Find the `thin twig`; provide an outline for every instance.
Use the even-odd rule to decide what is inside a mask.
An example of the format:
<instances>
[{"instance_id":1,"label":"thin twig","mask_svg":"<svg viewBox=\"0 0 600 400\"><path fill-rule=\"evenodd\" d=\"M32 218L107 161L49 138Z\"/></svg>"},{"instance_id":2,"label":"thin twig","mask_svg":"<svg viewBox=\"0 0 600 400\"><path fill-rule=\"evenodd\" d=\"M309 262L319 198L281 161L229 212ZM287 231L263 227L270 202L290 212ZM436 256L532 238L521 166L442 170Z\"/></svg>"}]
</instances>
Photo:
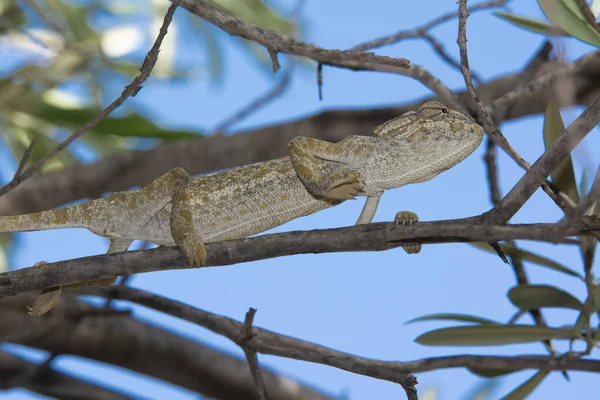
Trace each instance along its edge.
<instances>
[{"instance_id":1,"label":"thin twig","mask_svg":"<svg viewBox=\"0 0 600 400\"><path fill-rule=\"evenodd\" d=\"M130 84L125 87L120 96L101 112L95 116L74 132L65 140L60 143L31 167L26 170L20 175L14 179L0 190L0 195L5 194L33 175L50 159L60 152L84 133L96 125L113 111L123 104L127 98L135 96L142 87L142 84L150 74L158 58L158 54L163 40L167 32L168 27L172 20L173 15L178 5L178 1L174 1L168 9L156 40L144 60L140 69L140 73Z\"/></svg>"},{"instance_id":2,"label":"thin twig","mask_svg":"<svg viewBox=\"0 0 600 400\"><path fill-rule=\"evenodd\" d=\"M65 26L61 26L58 22L54 21L53 18L48 15L46 11L42 9L38 3L34 0L23 0L48 26L57 32L65 36L67 30Z\"/></svg>"},{"instance_id":3,"label":"thin twig","mask_svg":"<svg viewBox=\"0 0 600 400\"><path fill-rule=\"evenodd\" d=\"M556 224L555 229L560 232L566 232L573 226L575 222L579 220L596 202L600 201L600 169L599 169L593 184L586 197L581 200L577 207L565 216L560 222Z\"/></svg>"},{"instance_id":4,"label":"thin twig","mask_svg":"<svg viewBox=\"0 0 600 400\"><path fill-rule=\"evenodd\" d=\"M31 157L33 150L34 147L38 140L38 136L34 136L32 140L28 147L25 151L22 157L16 172L15 173L13 177L13 179L15 179L21 174L25 167L25 166Z\"/></svg>"},{"instance_id":5,"label":"thin twig","mask_svg":"<svg viewBox=\"0 0 600 400\"><path fill-rule=\"evenodd\" d=\"M391 35L363 43L353 47L352 49L362 51L396 43L407 38L421 37L424 33L441 24L459 16L458 12L450 12L435 19L420 27L409 30L400 31ZM469 8L469 13L494 7L498 7L505 6L510 0L496 0L478 4Z\"/></svg>"},{"instance_id":6,"label":"thin twig","mask_svg":"<svg viewBox=\"0 0 600 400\"><path fill-rule=\"evenodd\" d=\"M555 142L533 165L502 200L499 206L490 211L486 216L490 222L501 223L509 221L533 194L550 174L557 167L600 121L600 97L598 97L565 131Z\"/></svg>"},{"instance_id":7,"label":"thin twig","mask_svg":"<svg viewBox=\"0 0 600 400\"><path fill-rule=\"evenodd\" d=\"M398 69L406 68L410 62L403 58L397 58L375 55L374 53L351 50L324 49L312 44L300 41L290 36L271 30L262 28L239 19L202 0L181 0L181 6L232 35L238 36L256 42L272 52L306 57L321 63L354 69L369 69L386 66Z\"/></svg>"},{"instance_id":8,"label":"thin twig","mask_svg":"<svg viewBox=\"0 0 600 400\"><path fill-rule=\"evenodd\" d=\"M220 134L227 130L228 128L264 106L278 97L288 88L295 65L295 60L291 57L290 57L288 66L286 68L284 73L279 82L271 90L257 98L250 103L222 122L215 128L214 135ZM294 27L294 33L298 30L297 26L305 1L298 1L291 14L290 19ZM273 65L275 73L281 67L277 61L277 70L275 70L275 64ZM277 54L273 55L277 59ZM271 57L273 57L270 52Z\"/></svg>"},{"instance_id":9,"label":"thin twig","mask_svg":"<svg viewBox=\"0 0 600 400\"><path fill-rule=\"evenodd\" d=\"M467 0L460 0L459 13L459 33L458 42L460 50L462 71L466 85L477 107L476 118L483 126L494 142L499 145L522 167L526 170L529 170L530 166L515 150L501 132L487 111L479 97L474 86L471 75L468 57L466 30L466 22L468 15L467 4ZM567 211L574 206L573 202L569 202L554 192L551 188L548 182L544 180L541 185L543 190L548 194L561 209Z\"/></svg>"},{"instance_id":10,"label":"thin twig","mask_svg":"<svg viewBox=\"0 0 600 400\"><path fill-rule=\"evenodd\" d=\"M439 55L443 59L449 64L460 71L461 69L461 64L450 56L441 44L431 35L427 33L423 33L422 37L428 42L429 42L434 49ZM475 82L479 84L483 83L482 79L475 73L471 71L472 76Z\"/></svg>"},{"instance_id":11,"label":"thin twig","mask_svg":"<svg viewBox=\"0 0 600 400\"><path fill-rule=\"evenodd\" d=\"M267 400L266 386L261 374L256 351L247 345L247 344L254 336L252 329L253 320L257 310L251 307L246 314L244 323L241 329L236 343L243 349L255 384L259 400Z\"/></svg>"}]
</instances>

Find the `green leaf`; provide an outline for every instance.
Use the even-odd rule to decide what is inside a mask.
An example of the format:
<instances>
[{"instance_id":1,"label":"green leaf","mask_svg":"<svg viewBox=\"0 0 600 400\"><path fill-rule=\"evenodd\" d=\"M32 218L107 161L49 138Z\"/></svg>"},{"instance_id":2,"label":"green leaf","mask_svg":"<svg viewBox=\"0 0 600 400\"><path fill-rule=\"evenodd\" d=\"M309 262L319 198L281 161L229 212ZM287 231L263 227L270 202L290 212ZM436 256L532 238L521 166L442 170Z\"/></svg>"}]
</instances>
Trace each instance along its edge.
<instances>
[{"instance_id":1,"label":"green leaf","mask_svg":"<svg viewBox=\"0 0 600 400\"><path fill-rule=\"evenodd\" d=\"M552 260L534 253L520 249L508 244L501 244L500 246L504 253L509 256L521 261L526 261L558 271L580 279L585 280L582 276L576 272ZM487 243L475 242L470 244L481 249L495 254L494 250Z\"/></svg>"},{"instance_id":2,"label":"green leaf","mask_svg":"<svg viewBox=\"0 0 600 400\"><path fill-rule=\"evenodd\" d=\"M450 320L450 321L467 322L481 324L498 324L498 322L489 319L463 314L445 313L436 314L428 315L416 318L405 323L410 324L416 322L431 321Z\"/></svg>"},{"instance_id":3,"label":"green leaf","mask_svg":"<svg viewBox=\"0 0 600 400\"><path fill-rule=\"evenodd\" d=\"M545 307L553 307L566 308L580 311L584 311L584 306L580 301L570 294L562 290L552 286L546 285L530 285L524 284L513 287L509 292L508 296L510 300L514 305L523 310L528 310L537 309Z\"/></svg>"},{"instance_id":4,"label":"green leaf","mask_svg":"<svg viewBox=\"0 0 600 400\"><path fill-rule=\"evenodd\" d=\"M182 130L174 130L164 129L159 127L149 120L136 113L131 113L122 117L109 117L104 119L95 126L91 131L101 134L111 134L124 137L138 137L164 139L169 140L202 137L197 133L192 131ZM59 107L51 104L46 104L41 108L31 112L37 117L61 127L65 127L73 129L79 128L97 114L100 110L96 108L76 108L72 109Z\"/></svg>"},{"instance_id":5,"label":"green leaf","mask_svg":"<svg viewBox=\"0 0 600 400\"><path fill-rule=\"evenodd\" d=\"M235 0L208 0L208 2L213 4L244 21L261 27L285 33L291 33L293 29L293 24L278 14L262 0L247 0L243 1Z\"/></svg>"},{"instance_id":6,"label":"green leaf","mask_svg":"<svg viewBox=\"0 0 600 400\"><path fill-rule=\"evenodd\" d=\"M541 21L525 17L507 13L501 12L494 12L495 15L512 23L518 26L534 32L540 33L552 36L565 36L567 33L557 26Z\"/></svg>"},{"instance_id":7,"label":"green leaf","mask_svg":"<svg viewBox=\"0 0 600 400\"><path fill-rule=\"evenodd\" d=\"M567 194L571 199L577 203L579 202L579 196L571 156L569 155L564 159L552 173L552 181L559 189ZM544 139L546 150L548 150L565 130L565 126L559 108L554 101L550 100L546 109L544 123Z\"/></svg>"},{"instance_id":8,"label":"green leaf","mask_svg":"<svg viewBox=\"0 0 600 400\"><path fill-rule=\"evenodd\" d=\"M564 329L557 329L541 326L517 325L494 325L489 324L483 325L468 326L445 328L428 332L418 337L415 342L425 345L432 346L488 346L535 342L559 338L570 339L578 338L578 336L570 330Z\"/></svg>"},{"instance_id":9,"label":"green leaf","mask_svg":"<svg viewBox=\"0 0 600 400\"><path fill-rule=\"evenodd\" d=\"M600 34L584 19L576 0L537 0L548 19L560 27L570 35L595 46L600 46Z\"/></svg>"},{"instance_id":10,"label":"green leaf","mask_svg":"<svg viewBox=\"0 0 600 400\"><path fill-rule=\"evenodd\" d=\"M518 370L514 370L494 369L472 368L467 367L468 370L474 374L485 378L495 378L501 376L510 374L516 372L520 371Z\"/></svg>"},{"instance_id":11,"label":"green leaf","mask_svg":"<svg viewBox=\"0 0 600 400\"><path fill-rule=\"evenodd\" d=\"M532 377L503 398L503 400L518 400L525 399L528 395L532 393L535 388L546 378L550 371L540 371Z\"/></svg>"}]
</instances>

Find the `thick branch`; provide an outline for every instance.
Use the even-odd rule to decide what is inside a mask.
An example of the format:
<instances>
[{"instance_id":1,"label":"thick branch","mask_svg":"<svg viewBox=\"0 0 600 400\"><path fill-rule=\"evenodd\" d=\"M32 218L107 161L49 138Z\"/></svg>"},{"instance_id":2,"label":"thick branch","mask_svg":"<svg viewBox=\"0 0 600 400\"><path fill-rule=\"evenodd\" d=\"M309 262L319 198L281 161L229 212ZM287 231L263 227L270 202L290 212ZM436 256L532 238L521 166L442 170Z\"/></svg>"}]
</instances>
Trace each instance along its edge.
<instances>
[{"instance_id":1,"label":"thick branch","mask_svg":"<svg viewBox=\"0 0 600 400\"><path fill-rule=\"evenodd\" d=\"M233 399L257 399L253 381L245 361L231 356L204 345L133 319L127 315L112 313L97 313L97 309L72 298L64 298L50 314L42 318L34 318L23 312L25 306L33 301L34 295L10 298L0 301L0 340L21 344L60 354L71 354L122 367L178 385L209 397L226 400ZM275 374L262 367L261 372L271 400L329 400L333 398Z\"/></svg>"},{"instance_id":2,"label":"thick branch","mask_svg":"<svg viewBox=\"0 0 600 400\"><path fill-rule=\"evenodd\" d=\"M358 251L382 251L410 243L437 243L478 241L483 242L523 239L563 243L564 236L559 236L552 228L555 224L487 225L472 219L454 221L422 222L409 227L399 227L392 223L380 223L333 229L289 232L207 244L207 266L222 266L295 254ZM177 247L169 247L140 251L133 251L88 257L41 265L0 274L0 298L6 297L27 291L120 275L128 275L144 272L192 268ZM566 232L565 236L597 234L600 230L600 217L585 217Z\"/></svg>"},{"instance_id":3,"label":"thick branch","mask_svg":"<svg viewBox=\"0 0 600 400\"><path fill-rule=\"evenodd\" d=\"M80 380L68 375L61 373L50 367L42 367L39 365L25 360L17 356L1 351L0 352L0 390L8 390L14 388L20 387L36 393L54 398L64 399L69 398L74 399L78 398L82 399L97 400L121 400L134 399L132 397Z\"/></svg>"}]
</instances>

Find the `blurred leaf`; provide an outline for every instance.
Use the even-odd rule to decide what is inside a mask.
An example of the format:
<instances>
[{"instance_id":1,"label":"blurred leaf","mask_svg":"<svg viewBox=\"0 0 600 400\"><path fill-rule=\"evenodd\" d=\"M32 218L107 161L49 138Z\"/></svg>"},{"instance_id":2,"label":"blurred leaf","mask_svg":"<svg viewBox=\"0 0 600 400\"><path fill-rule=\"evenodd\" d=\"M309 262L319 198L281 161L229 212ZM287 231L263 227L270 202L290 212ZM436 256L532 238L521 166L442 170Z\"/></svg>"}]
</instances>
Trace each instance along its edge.
<instances>
[{"instance_id":1,"label":"blurred leaf","mask_svg":"<svg viewBox=\"0 0 600 400\"><path fill-rule=\"evenodd\" d=\"M160 128L152 122L136 113L131 113L122 117L109 117L104 119L95 126L91 131L101 134L111 134L124 137L136 137L153 138L171 140L189 138L197 138L202 137L199 133L185 130L172 130ZM101 110L94 108L90 108L68 109L49 104L45 104L43 108L34 111L36 116L61 127L67 127L73 129L79 128L97 114Z\"/></svg>"},{"instance_id":2,"label":"blurred leaf","mask_svg":"<svg viewBox=\"0 0 600 400\"><path fill-rule=\"evenodd\" d=\"M214 36L210 28L212 25L190 13L186 13L192 23L191 26L197 29L199 34L194 36L194 38L201 38L205 40L207 48L208 48L210 64L209 63L210 78L217 79L221 77L220 73L222 69L223 59L222 53Z\"/></svg>"},{"instance_id":3,"label":"blurred leaf","mask_svg":"<svg viewBox=\"0 0 600 400\"><path fill-rule=\"evenodd\" d=\"M462 322L468 322L480 324L498 324L498 322L480 317L463 314L442 313L436 314L428 315L416 318L405 323L410 324L415 322L432 321L448 320Z\"/></svg>"},{"instance_id":4,"label":"blurred leaf","mask_svg":"<svg viewBox=\"0 0 600 400\"><path fill-rule=\"evenodd\" d=\"M464 326L439 329L425 333L417 338L416 342L424 345L435 346L482 346L503 345L519 343L527 343L548 340L558 338L573 339L578 337L571 330L563 329L557 329L541 326L517 325L499 325L485 324L487 325Z\"/></svg>"},{"instance_id":5,"label":"blurred leaf","mask_svg":"<svg viewBox=\"0 0 600 400\"><path fill-rule=\"evenodd\" d=\"M552 36L564 36L567 34L562 29L555 25L549 24L545 22L525 17L507 13L501 12L494 12L495 15L506 20L511 23L523 28L530 30L534 32L540 33Z\"/></svg>"},{"instance_id":6,"label":"blurred leaf","mask_svg":"<svg viewBox=\"0 0 600 400\"><path fill-rule=\"evenodd\" d=\"M475 387L469 393L462 397L463 400L483 400L487 399L492 398L492 394L496 391L500 383L500 380L488 380L490 379L482 381Z\"/></svg>"},{"instance_id":7,"label":"blurred leaf","mask_svg":"<svg viewBox=\"0 0 600 400\"><path fill-rule=\"evenodd\" d=\"M0 25L0 34L3 34L12 29L19 29L26 21L24 13L15 0L5 0L2 2L0 2L0 20L6 21Z\"/></svg>"},{"instance_id":8,"label":"blurred leaf","mask_svg":"<svg viewBox=\"0 0 600 400\"><path fill-rule=\"evenodd\" d=\"M503 398L503 400L518 400L525 399L528 395L532 393L535 388L546 378L550 371L540 371L532 377Z\"/></svg>"},{"instance_id":9,"label":"blurred leaf","mask_svg":"<svg viewBox=\"0 0 600 400\"><path fill-rule=\"evenodd\" d=\"M37 161L43 157L58 144L58 141L48 136L48 132L42 130L38 130L36 126L30 126L23 124L16 124L13 117L13 122L9 126L6 142L16 158L19 162L23 154L30 144L34 137L39 138L31 154L30 163ZM44 171L58 170L78 162L78 159L71 153L69 149L66 149L50 160L41 168Z\"/></svg>"},{"instance_id":10,"label":"blurred leaf","mask_svg":"<svg viewBox=\"0 0 600 400\"><path fill-rule=\"evenodd\" d=\"M13 234L7 233L0 233L0 273L8 271L8 249L12 246L13 242Z\"/></svg>"},{"instance_id":11,"label":"blurred leaf","mask_svg":"<svg viewBox=\"0 0 600 400\"><path fill-rule=\"evenodd\" d=\"M600 46L600 34L586 21L576 0L537 0L548 19L560 27L570 35L595 46Z\"/></svg>"},{"instance_id":12,"label":"blurred leaf","mask_svg":"<svg viewBox=\"0 0 600 400\"><path fill-rule=\"evenodd\" d=\"M538 265L547 267L556 271L561 272L580 279L583 280L585 279L578 273L552 260L528 251L516 248L509 244L501 244L500 246L505 254L518 260L531 262ZM494 250L487 243L475 242L470 244L481 249L495 254Z\"/></svg>"},{"instance_id":13,"label":"blurred leaf","mask_svg":"<svg viewBox=\"0 0 600 400\"><path fill-rule=\"evenodd\" d=\"M90 24L92 19L90 13L90 8L78 5L61 0L54 0L49 2L45 2L45 5L52 10L55 15L62 17L67 24L70 32L76 40L76 41L81 42L89 41L99 43L99 36L95 31Z\"/></svg>"},{"instance_id":14,"label":"blurred leaf","mask_svg":"<svg viewBox=\"0 0 600 400\"><path fill-rule=\"evenodd\" d=\"M485 378L494 378L505 375L520 371L521 370L510 370L494 369L472 368L467 367L468 370L474 374Z\"/></svg>"},{"instance_id":15,"label":"blurred leaf","mask_svg":"<svg viewBox=\"0 0 600 400\"><path fill-rule=\"evenodd\" d=\"M529 310L547 307L555 307L573 309L579 311L584 311L584 306L580 301L570 294L555 287L546 285L528 285L524 284L513 287L509 292L508 296L510 300L514 305L523 310Z\"/></svg>"},{"instance_id":16,"label":"blurred leaf","mask_svg":"<svg viewBox=\"0 0 600 400\"><path fill-rule=\"evenodd\" d=\"M209 0L208 2L218 7L244 21L264 28L269 29L288 34L292 32L293 28L293 24L289 21L278 14L263 1L259 0L247 0L243 1L233 0Z\"/></svg>"},{"instance_id":17,"label":"blurred leaf","mask_svg":"<svg viewBox=\"0 0 600 400\"><path fill-rule=\"evenodd\" d=\"M567 194L575 203L579 203L579 196L571 156L569 155L564 159L552 173L552 181L559 189ZM546 109L544 123L544 138L546 151L548 150L565 130L565 126L559 108L554 101L550 100Z\"/></svg>"},{"instance_id":18,"label":"blurred leaf","mask_svg":"<svg viewBox=\"0 0 600 400\"><path fill-rule=\"evenodd\" d=\"M600 14L600 0L593 0L591 7L590 7L593 14L597 19Z\"/></svg>"}]
</instances>

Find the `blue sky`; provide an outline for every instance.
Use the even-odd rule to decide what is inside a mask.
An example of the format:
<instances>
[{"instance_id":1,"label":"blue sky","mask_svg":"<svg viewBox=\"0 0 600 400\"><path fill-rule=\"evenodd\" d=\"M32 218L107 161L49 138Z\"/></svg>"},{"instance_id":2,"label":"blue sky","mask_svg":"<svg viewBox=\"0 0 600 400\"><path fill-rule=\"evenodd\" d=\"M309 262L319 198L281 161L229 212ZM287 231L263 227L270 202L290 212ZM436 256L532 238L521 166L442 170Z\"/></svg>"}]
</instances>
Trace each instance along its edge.
<instances>
[{"instance_id":1,"label":"blue sky","mask_svg":"<svg viewBox=\"0 0 600 400\"><path fill-rule=\"evenodd\" d=\"M250 306L258 309L254 325L365 357L405 361L450 354L544 354L541 344L480 348L454 348L424 347L413 341L421 333L451 324L434 322L405 325L411 319L431 313L457 312L506 321L516 312L505 294L515 283L512 270L498 259L467 244L425 245L420 255L408 255L399 249L383 252L291 256L221 268L150 273L133 277L130 285L240 320ZM125 108L152 115L162 126L196 128L207 132L276 82L273 76L256 66L238 44L240 40L221 34L225 57L223 76L219 82L197 81L167 84L150 78L140 95L127 101ZM235 126L236 131L298 118L329 108L363 108L407 103L431 94L422 84L409 78L390 74L324 68L324 101L318 100L313 67L297 70L285 95ZM418 2L398 1L307 1L304 10L304 39L326 48L348 48L361 42L417 26L458 7L455 1L431 0ZM391 221L398 210L412 210L423 220L453 219L479 214L490 207L481 147L469 159L431 181L386 192L374 221ZM539 48L545 38L516 28L486 12L477 12L468 19L468 42L471 68L486 80L518 71ZM258 356L262 365L322 390L356 400L404 398L399 386L324 366L267 356ZM27 267L40 260L57 261L106 252L107 240L82 229L19 234L11 268ZM94 381L142 396L152 393L152 398L193 399L196 394L139 375L70 356L63 356L53 365L77 376L94 377ZM424 66L451 88L462 91L464 84L460 73L439 59L427 44L419 40L409 40L377 50L378 54L408 58L412 63ZM599 398L598 376L588 373L572 373L569 383L558 373L552 373L530 399ZM441 399L462 399L484 380L460 369L417 374L419 391L435 390ZM541 115L503 124L502 131L524 159L532 163L543 153ZM362 198L288 223L272 232L348 226L356 221L363 204ZM140 307L133 308L137 317L240 356L244 355L233 343L196 326ZM539 191L514 218L514 222L554 222L562 216L547 196ZM556 285L583 298L585 289L577 280L534 266L527 267L532 282ZM578 249L535 243L522 243L523 247L553 258L576 271L582 270ZM575 151L577 177L584 167L595 173L600 159L591 149L600 148L600 139L596 130ZM500 185L505 194L524 172L500 150L499 155ZM456 18L431 31L458 60ZM206 49L191 40L180 44L180 63L190 66L206 61ZM594 49L571 38L555 41L571 61ZM532 370L511 375L500 381L493 398L502 396L534 374ZM570 311L550 310L544 313L550 325L572 324L577 315ZM535 0L517 1L511 9L516 13L544 19ZM0 144L0 178L6 183L17 167ZM0 398L12 399L39 398L21 390L0 393ZM582 109L562 110L567 125ZM295 1L276 1L281 10L291 10ZM4 345L5 349L22 353L22 348ZM44 359L40 352L27 352L37 359ZM176 21L181 20L185 10L177 10ZM558 343L559 350L567 350L566 343Z\"/></svg>"}]
</instances>

